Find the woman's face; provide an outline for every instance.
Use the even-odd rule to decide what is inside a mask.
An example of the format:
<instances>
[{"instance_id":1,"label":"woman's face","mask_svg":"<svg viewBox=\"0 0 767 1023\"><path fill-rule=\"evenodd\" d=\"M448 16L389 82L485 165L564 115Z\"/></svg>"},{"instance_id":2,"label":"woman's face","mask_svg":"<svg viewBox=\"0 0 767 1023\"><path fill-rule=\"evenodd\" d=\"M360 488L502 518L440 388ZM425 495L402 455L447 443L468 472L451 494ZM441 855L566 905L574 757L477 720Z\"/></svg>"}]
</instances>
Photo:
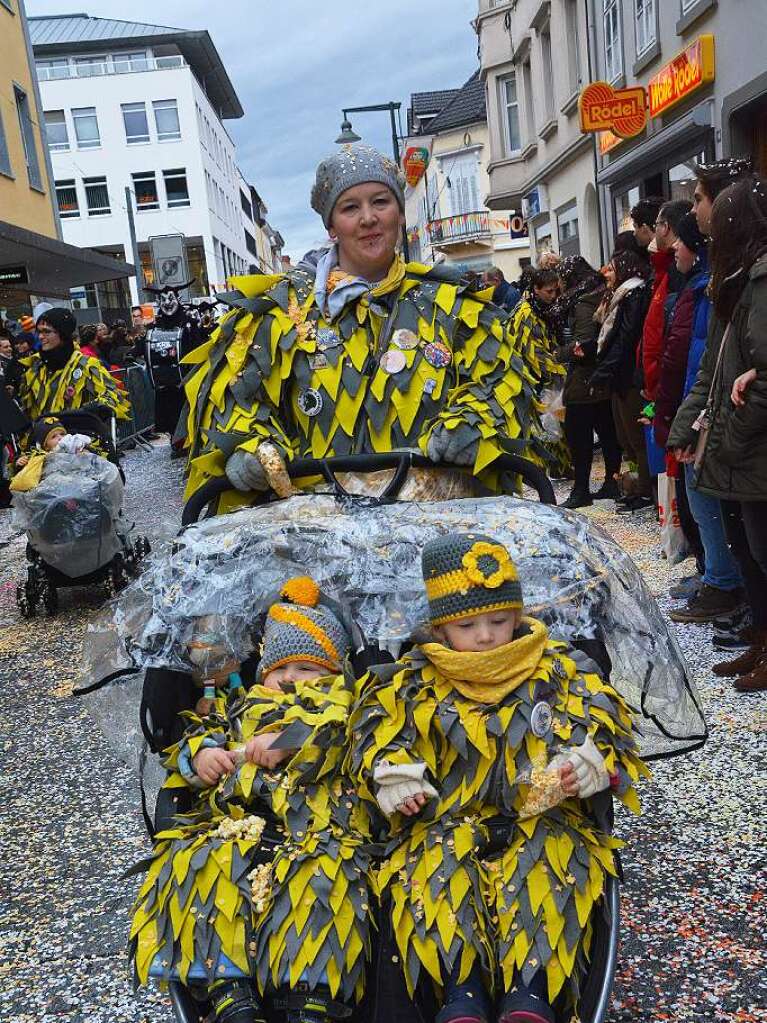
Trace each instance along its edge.
<instances>
[{"instance_id":1,"label":"woman's face","mask_svg":"<svg viewBox=\"0 0 767 1023\"><path fill-rule=\"evenodd\" d=\"M62 344L62 339L59 333L48 323L44 320L41 320L36 329L40 340L42 351L49 351L54 350Z\"/></svg>"},{"instance_id":2,"label":"woman's face","mask_svg":"<svg viewBox=\"0 0 767 1023\"><path fill-rule=\"evenodd\" d=\"M611 289L616 286L617 276L614 264L611 262L607 264L604 270L604 275L608 285Z\"/></svg>"},{"instance_id":3,"label":"woman's face","mask_svg":"<svg viewBox=\"0 0 767 1023\"><path fill-rule=\"evenodd\" d=\"M105 323L101 322L97 324L96 333L96 341L100 342L106 339L109 334L109 328Z\"/></svg>"},{"instance_id":4,"label":"woman's face","mask_svg":"<svg viewBox=\"0 0 767 1023\"><path fill-rule=\"evenodd\" d=\"M0 337L0 356L7 358L11 358L13 355L13 348L10 339L6 337Z\"/></svg>"},{"instance_id":5,"label":"woman's face","mask_svg":"<svg viewBox=\"0 0 767 1023\"><path fill-rule=\"evenodd\" d=\"M385 276L391 264L404 219L394 194L386 185L370 182L358 185L343 192L334 207L331 219L330 235L339 245L339 262L342 268L371 280L380 280Z\"/></svg>"}]
</instances>

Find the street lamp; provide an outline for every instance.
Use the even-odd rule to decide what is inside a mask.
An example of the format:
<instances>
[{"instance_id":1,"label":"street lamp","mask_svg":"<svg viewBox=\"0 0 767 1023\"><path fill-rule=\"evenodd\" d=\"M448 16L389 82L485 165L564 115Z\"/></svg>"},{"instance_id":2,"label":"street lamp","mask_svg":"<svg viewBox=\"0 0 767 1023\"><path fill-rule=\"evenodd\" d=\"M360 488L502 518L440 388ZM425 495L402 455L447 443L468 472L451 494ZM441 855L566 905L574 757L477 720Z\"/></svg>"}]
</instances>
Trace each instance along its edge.
<instances>
[{"instance_id":1,"label":"street lamp","mask_svg":"<svg viewBox=\"0 0 767 1023\"><path fill-rule=\"evenodd\" d=\"M392 145L395 165L400 168L400 156L399 139L395 114L401 110L401 102L389 102L389 103L361 106L343 109L343 120L341 126L341 133L335 141L339 144L346 144L361 141L361 137L354 130L348 117L349 113L388 111L390 115L392 136ZM402 235L403 247L403 254L405 261L409 261L409 247L408 243L406 225L403 225Z\"/></svg>"}]
</instances>

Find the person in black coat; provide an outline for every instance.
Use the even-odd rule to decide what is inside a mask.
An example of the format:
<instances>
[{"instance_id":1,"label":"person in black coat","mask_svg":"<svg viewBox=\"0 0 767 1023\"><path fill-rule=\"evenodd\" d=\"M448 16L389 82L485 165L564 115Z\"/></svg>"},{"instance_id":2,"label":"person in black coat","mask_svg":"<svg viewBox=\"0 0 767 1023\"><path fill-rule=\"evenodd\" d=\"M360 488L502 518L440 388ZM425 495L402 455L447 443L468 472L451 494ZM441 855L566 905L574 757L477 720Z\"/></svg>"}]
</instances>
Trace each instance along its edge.
<instances>
[{"instance_id":1,"label":"person in black coat","mask_svg":"<svg viewBox=\"0 0 767 1023\"><path fill-rule=\"evenodd\" d=\"M590 381L590 388L595 394L604 388L609 392L619 441L624 452L637 465L638 477L637 492L625 502L625 510L632 511L653 505L652 481L649 469L644 432L640 422L644 401L636 384L637 354L650 297L649 281L652 272L649 263L629 250L614 254L605 271L609 290L595 315L601 325L597 340L597 365Z\"/></svg>"}]
</instances>

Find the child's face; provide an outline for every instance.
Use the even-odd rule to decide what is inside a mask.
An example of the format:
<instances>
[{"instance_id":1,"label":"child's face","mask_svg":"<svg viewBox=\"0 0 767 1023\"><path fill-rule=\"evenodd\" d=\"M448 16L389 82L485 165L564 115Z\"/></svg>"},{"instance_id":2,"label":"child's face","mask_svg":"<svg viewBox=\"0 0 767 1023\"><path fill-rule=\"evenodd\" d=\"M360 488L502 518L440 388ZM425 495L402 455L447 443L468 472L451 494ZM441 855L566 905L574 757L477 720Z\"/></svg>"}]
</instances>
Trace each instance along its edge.
<instances>
[{"instance_id":1,"label":"child's face","mask_svg":"<svg viewBox=\"0 0 767 1023\"><path fill-rule=\"evenodd\" d=\"M309 662L294 661L268 672L261 681L261 685L274 690L281 691L284 684L292 683L320 678L328 674L328 670Z\"/></svg>"},{"instance_id":2,"label":"child's face","mask_svg":"<svg viewBox=\"0 0 767 1023\"><path fill-rule=\"evenodd\" d=\"M473 652L488 651L507 644L511 642L522 615L521 610L505 609L475 614L435 627L434 633L443 644L458 652Z\"/></svg>"},{"instance_id":3,"label":"child's face","mask_svg":"<svg viewBox=\"0 0 767 1023\"><path fill-rule=\"evenodd\" d=\"M44 449L47 453L53 451L58 445L62 438L66 436L66 430L62 428L56 428L49 433L44 442Z\"/></svg>"}]
</instances>

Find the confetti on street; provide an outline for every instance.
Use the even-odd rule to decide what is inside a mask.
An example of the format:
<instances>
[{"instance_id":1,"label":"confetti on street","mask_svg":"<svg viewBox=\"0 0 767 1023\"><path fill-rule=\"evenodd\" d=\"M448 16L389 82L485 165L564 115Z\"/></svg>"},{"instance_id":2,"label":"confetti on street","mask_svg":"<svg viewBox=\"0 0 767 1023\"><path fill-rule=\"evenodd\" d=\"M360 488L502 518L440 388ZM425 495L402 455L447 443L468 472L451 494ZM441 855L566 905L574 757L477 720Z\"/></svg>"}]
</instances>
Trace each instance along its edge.
<instances>
[{"instance_id":1,"label":"confetti on street","mask_svg":"<svg viewBox=\"0 0 767 1023\"><path fill-rule=\"evenodd\" d=\"M155 991L133 993L126 952L130 905L137 883L120 875L148 852L133 767L115 762L82 707L68 695L79 680L83 631L106 597L101 588L67 591L55 618L19 619L14 588L24 569L24 539L11 525L10 513L0 511L0 696L4 727L2 836L4 862L0 925L2 935L0 1021L19 1023L158 1023L173 1019L167 996ZM617 831L626 840L619 973L609 1017L611 1023L767 1023L767 695L738 696L728 680L713 678L709 667L722 657L712 647L710 626L675 626L703 702L712 737L702 751L654 765L654 780L641 791L645 814L639 821L621 814ZM126 515L156 548L172 538L181 513L182 464L169 461L167 445L149 451L131 451L126 458ZM619 518L608 501L584 510L609 531L634 558L664 610L669 610L668 585L690 572L692 562L670 569L660 556L658 528L651 511Z\"/></svg>"}]
</instances>

